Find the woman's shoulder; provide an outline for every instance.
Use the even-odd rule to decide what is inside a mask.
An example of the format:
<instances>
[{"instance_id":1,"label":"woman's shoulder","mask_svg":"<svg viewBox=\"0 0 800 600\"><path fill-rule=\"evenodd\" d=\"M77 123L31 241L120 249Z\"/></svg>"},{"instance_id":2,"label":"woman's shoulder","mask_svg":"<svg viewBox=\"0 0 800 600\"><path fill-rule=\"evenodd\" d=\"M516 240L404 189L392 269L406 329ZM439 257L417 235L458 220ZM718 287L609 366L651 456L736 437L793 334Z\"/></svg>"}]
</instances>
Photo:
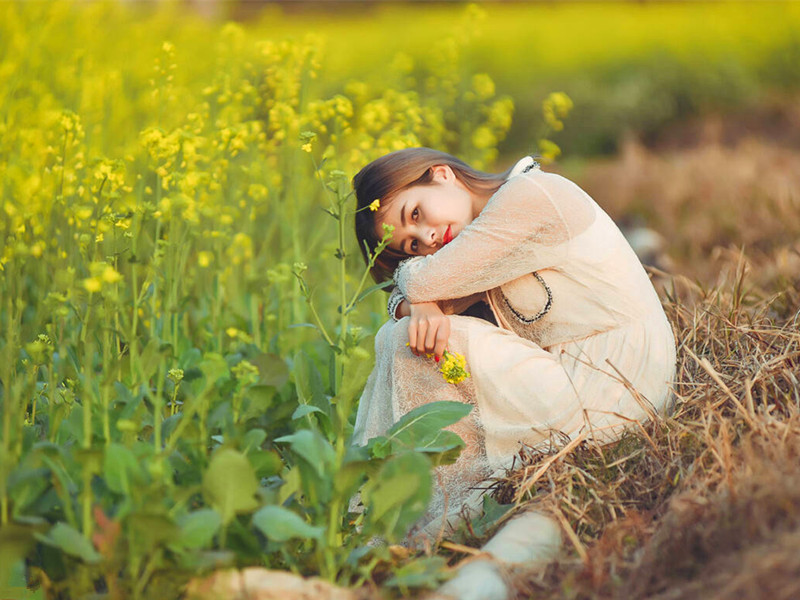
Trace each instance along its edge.
<instances>
[{"instance_id":1,"label":"woman's shoulder","mask_svg":"<svg viewBox=\"0 0 800 600\"><path fill-rule=\"evenodd\" d=\"M560 174L543 171L533 159L529 157L530 161L519 161L504 184L499 189L492 200L492 210L516 220L521 227L528 227L532 223L541 226L548 222L552 227L559 223L568 231L570 238L586 229L596 218L596 204L590 196L575 183Z\"/></svg>"}]
</instances>

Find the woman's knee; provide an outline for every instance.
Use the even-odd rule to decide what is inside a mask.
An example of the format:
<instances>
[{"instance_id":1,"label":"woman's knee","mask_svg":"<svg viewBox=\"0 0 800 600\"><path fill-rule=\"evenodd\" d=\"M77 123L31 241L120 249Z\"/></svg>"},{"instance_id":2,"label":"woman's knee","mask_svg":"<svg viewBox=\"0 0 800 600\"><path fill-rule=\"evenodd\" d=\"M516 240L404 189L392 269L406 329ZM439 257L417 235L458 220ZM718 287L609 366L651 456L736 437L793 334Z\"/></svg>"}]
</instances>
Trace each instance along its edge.
<instances>
[{"instance_id":1,"label":"woman's knee","mask_svg":"<svg viewBox=\"0 0 800 600\"><path fill-rule=\"evenodd\" d=\"M381 355L382 352L391 351L395 351L400 348L405 347L408 341L408 328L409 318L403 318L398 321L391 320L385 323L378 331L375 338L375 350L377 355Z\"/></svg>"}]
</instances>

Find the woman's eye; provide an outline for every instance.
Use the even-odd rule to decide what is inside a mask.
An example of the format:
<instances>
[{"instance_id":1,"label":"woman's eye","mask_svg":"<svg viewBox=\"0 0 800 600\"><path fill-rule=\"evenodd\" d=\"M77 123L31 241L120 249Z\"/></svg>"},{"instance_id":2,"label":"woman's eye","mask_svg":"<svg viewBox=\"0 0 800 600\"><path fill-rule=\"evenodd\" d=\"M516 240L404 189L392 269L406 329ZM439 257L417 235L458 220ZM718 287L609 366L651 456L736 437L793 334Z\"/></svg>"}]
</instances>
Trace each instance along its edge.
<instances>
[{"instance_id":1,"label":"woman's eye","mask_svg":"<svg viewBox=\"0 0 800 600\"><path fill-rule=\"evenodd\" d=\"M411 215L412 220L416 221L419 215L419 211L418 208L414 208Z\"/></svg>"},{"instance_id":2,"label":"woman's eye","mask_svg":"<svg viewBox=\"0 0 800 600\"><path fill-rule=\"evenodd\" d=\"M416 240L412 240L410 244L410 248L412 252L416 253L418 249L418 241Z\"/></svg>"}]
</instances>

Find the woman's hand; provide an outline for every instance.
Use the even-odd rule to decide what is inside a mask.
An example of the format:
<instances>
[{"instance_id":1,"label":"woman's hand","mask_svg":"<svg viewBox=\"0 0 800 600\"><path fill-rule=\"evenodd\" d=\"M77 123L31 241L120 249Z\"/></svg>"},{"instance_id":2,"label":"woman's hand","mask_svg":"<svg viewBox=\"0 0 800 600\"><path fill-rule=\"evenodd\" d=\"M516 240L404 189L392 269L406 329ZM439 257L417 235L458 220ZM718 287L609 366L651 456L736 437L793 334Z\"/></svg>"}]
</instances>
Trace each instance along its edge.
<instances>
[{"instance_id":1,"label":"woman's hand","mask_svg":"<svg viewBox=\"0 0 800 600\"><path fill-rule=\"evenodd\" d=\"M399 312L403 314L405 308L409 310L410 321L408 329L410 349L417 355L433 353L437 358L442 356L446 348L450 333L450 324L448 316L444 314L436 302L408 304L408 307L400 307Z\"/></svg>"}]
</instances>

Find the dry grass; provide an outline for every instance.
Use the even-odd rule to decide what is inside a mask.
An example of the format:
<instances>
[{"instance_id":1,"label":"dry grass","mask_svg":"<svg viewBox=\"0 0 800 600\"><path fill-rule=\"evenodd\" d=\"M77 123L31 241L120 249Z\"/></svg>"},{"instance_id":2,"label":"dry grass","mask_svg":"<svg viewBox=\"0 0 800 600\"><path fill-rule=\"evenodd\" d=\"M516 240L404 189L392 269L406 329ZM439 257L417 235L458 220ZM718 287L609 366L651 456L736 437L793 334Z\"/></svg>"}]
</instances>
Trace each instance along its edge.
<instances>
[{"instance_id":1,"label":"dry grass","mask_svg":"<svg viewBox=\"0 0 800 600\"><path fill-rule=\"evenodd\" d=\"M552 511L563 523L568 545L561 560L542 573L519 581L519 598L678 599L788 599L800 596L800 342L800 154L750 137L730 148L716 141L660 155L633 144L619 160L590 168L585 177L606 182L608 198L613 198L612 215L648 198L651 223L670 239L666 249L673 270L693 277L656 275L678 343L677 407L670 418L632 432L617 443L602 447L583 443L553 461L551 455L527 453L520 468L498 483L497 498L508 502L540 472L529 494L531 501Z\"/></svg>"},{"instance_id":2,"label":"dry grass","mask_svg":"<svg viewBox=\"0 0 800 600\"><path fill-rule=\"evenodd\" d=\"M796 142L800 137L800 103L794 101L765 111L759 124L749 114L707 118L684 125L670 139L660 142L655 152L632 138L623 143L620 157L592 162L579 172L571 173L604 207L620 223L640 222L658 231L665 239L664 265L669 270L712 285L718 280L719 260L730 263L722 254L731 249L744 248L751 269L749 281L768 290L780 291L796 282L800 267L800 153Z\"/></svg>"}]
</instances>

